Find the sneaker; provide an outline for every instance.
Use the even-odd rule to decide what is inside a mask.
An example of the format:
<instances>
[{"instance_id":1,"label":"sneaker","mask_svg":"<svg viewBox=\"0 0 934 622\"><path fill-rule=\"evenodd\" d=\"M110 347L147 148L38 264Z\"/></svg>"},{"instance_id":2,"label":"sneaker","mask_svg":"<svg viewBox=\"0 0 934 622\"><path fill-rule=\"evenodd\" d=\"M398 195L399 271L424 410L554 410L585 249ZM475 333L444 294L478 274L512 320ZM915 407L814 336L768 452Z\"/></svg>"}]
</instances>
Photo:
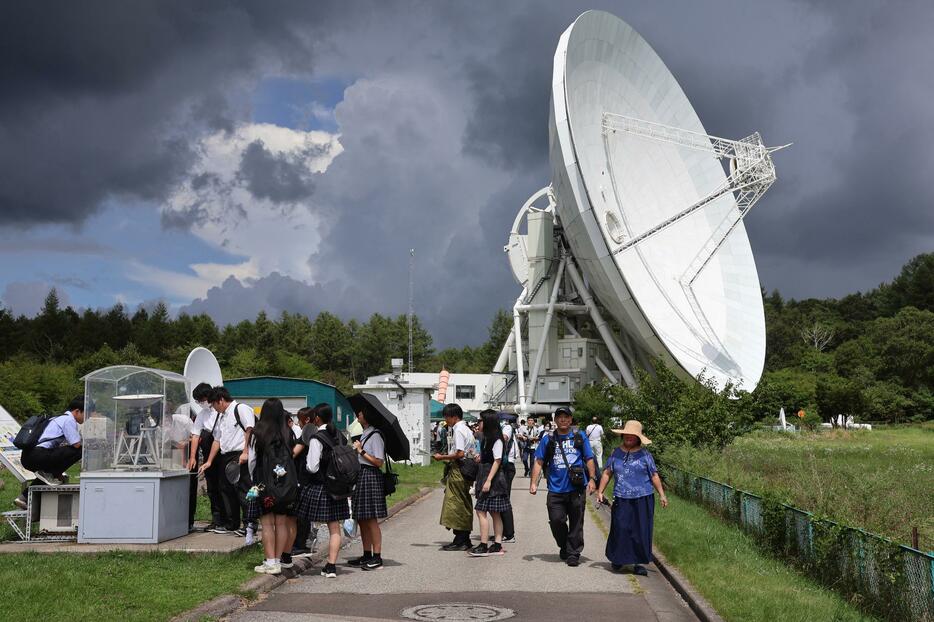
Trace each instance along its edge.
<instances>
[{"instance_id":1,"label":"sneaker","mask_svg":"<svg viewBox=\"0 0 934 622\"><path fill-rule=\"evenodd\" d=\"M348 560L347 565L354 567L362 567L365 563L371 559L371 555L367 554L362 555L362 556Z\"/></svg>"},{"instance_id":2,"label":"sneaker","mask_svg":"<svg viewBox=\"0 0 934 622\"><path fill-rule=\"evenodd\" d=\"M369 571L376 570L383 567L383 562L380 556L374 556L367 560L361 567L363 571Z\"/></svg>"},{"instance_id":3,"label":"sneaker","mask_svg":"<svg viewBox=\"0 0 934 622\"><path fill-rule=\"evenodd\" d=\"M308 557L312 555L312 551L307 548L293 548L291 552L292 558L299 558Z\"/></svg>"},{"instance_id":4,"label":"sneaker","mask_svg":"<svg viewBox=\"0 0 934 622\"><path fill-rule=\"evenodd\" d=\"M261 574L265 574L276 575L281 574L281 569L279 563L269 563L265 561L263 563L254 567L254 571Z\"/></svg>"},{"instance_id":5,"label":"sneaker","mask_svg":"<svg viewBox=\"0 0 934 622\"><path fill-rule=\"evenodd\" d=\"M55 486L64 484L63 482L52 474L44 471L36 471L35 474L37 478L46 484Z\"/></svg>"},{"instance_id":6,"label":"sneaker","mask_svg":"<svg viewBox=\"0 0 934 622\"><path fill-rule=\"evenodd\" d=\"M294 566L293 561L291 554L287 553L283 553L280 558L279 564L281 568L291 568Z\"/></svg>"},{"instance_id":7,"label":"sneaker","mask_svg":"<svg viewBox=\"0 0 934 622\"><path fill-rule=\"evenodd\" d=\"M580 561L578 556L569 556L566 561L567 566L571 567L575 567L579 566Z\"/></svg>"},{"instance_id":8,"label":"sneaker","mask_svg":"<svg viewBox=\"0 0 934 622\"><path fill-rule=\"evenodd\" d=\"M320 574L324 577L329 578L337 578L336 565L332 563L326 563L322 569Z\"/></svg>"},{"instance_id":9,"label":"sneaker","mask_svg":"<svg viewBox=\"0 0 934 622\"><path fill-rule=\"evenodd\" d=\"M488 553L490 555L503 555L504 551L501 543L494 543L489 546Z\"/></svg>"},{"instance_id":10,"label":"sneaker","mask_svg":"<svg viewBox=\"0 0 934 622\"><path fill-rule=\"evenodd\" d=\"M67 485L69 482L69 475L67 474L60 474L55 477L61 481L63 485Z\"/></svg>"},{"instance_id":11,"label":"sneaker","mask_svg":"<svg viewBox=\"0 0 934 622\"><path fill-rule=\"evenodd\" d=\"M562 561L567 561L569 557L569 555L565 549L563 548L562 547L559 551L559 556Z\"/></svg>"},{"instance_id":12,"label":"sneaker","mask_svg":"<svg viewBox=\"0 0 934 622\"><path fill-rule=\"evenodd\" d=\"M244 536L245 540L245 545L249 546L255 543L256 539L255 538L255 532L254 527L250 526L246 528Z\"/></svg>"},{"instance_id":13,"label":"sneaker","mask_svg":"<svg viewBox=\"0 0 934 622\"><path fill-rule=\"evenodd\" d=\"M216 526L212 529L210 530L214 533L219 534L225 534L229 533L228 529L225 527L221 525L222 526Z\"/></svg>"},{"instance_id":14,"label":"sneaker","mask_svg":"<svg viewBox=\"0 0 934 622\"><path fill-rule=\"evenodd\" d=\"M19 508L23 510L27 510L27 501L24 495L21 494L13 500L14 505Z\"/></svg>"},{"instance_id":15,"label":"sneaker","mask_svg":"<svg viewBox=\"0 0 934 622\"><path fill-rule=\"evenodd\" d=\"M470 551L471 547L469 542L463 542L461 543L453 542L449 544L442 546L440 550L447 551Z\"/></svg>"},{"instance_id":16,"label":"sneaker","mask_svg":"<svg viewBox=\"0 0 934 622\"><path fill-rule=\"evenodd\" d=\"M487 544L481 543L469 550L469 555L478 557L483 556L489 556L489 550Z\"/></svg>"},{"instance_id":17,"label":"sneaker","mask_svg":"<svg viewBox=\"0 0 934 622\"><path fill-rule=\"evenodd\" d=\"M202 530L205 532L213 532L214 529L217 528L217 524L213 522L211 522Z\"/></svg>"},{"instance_id":18,"label":"sneaker","mask_svg":"<svg viewBox=\"0 0 934 622\"><path fill-rule=\"evenodd\" d=\"M502 543L516 543L517 541L515 536L514 535L510 537L504 537L502 541Z\"/></svg>"},{"instance_id":19,"label":"sneaker","mask_svg":"<svg viewBox=\"0 0 934 622\"><path fill-rule=\"evenodd\" d=\"M240 537L246 537L247 531L247 530L243 528L239 528L232 531L233 534Z\"/></svg>"},{"instance_id":20,"label":"sneaker","mask_svg":"<svg viewBox=\"0 0 934 622\"><path fill-rule=\"evenodd\" d=\"M648 574L647 570L644 566L636 564L633 568L633 574L640 576L647 576Z\"/></svg>"}]
</instances>

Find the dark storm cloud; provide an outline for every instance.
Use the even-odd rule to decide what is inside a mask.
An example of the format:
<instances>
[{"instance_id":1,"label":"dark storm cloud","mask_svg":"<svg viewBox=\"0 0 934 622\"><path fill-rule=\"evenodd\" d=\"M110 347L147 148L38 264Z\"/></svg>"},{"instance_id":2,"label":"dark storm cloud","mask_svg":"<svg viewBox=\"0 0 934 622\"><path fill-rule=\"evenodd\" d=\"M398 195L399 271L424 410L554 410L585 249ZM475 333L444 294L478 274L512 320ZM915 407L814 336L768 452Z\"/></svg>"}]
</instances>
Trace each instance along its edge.
<instances>
[{"instance_id":1,"label":"dark storm cloud","mask_svg":"<svg viewBox=\"0 0 934 622\"><path fill-rule=\"evenodd\" d=\"M241 159L238 175L245 183L247 188L253 196L259 199L268 199L275 203L291 203L306 199L312 194L314 185L313 180L314 174L308 169L307 161L325 154L327 150L322 147L309 148L297 154L275 154L266 148L262 140L255 140L246 147Z\"/></svg>"},{"instance_id":2,"label":"dark storm cloud","mask_svg":"<svg viewBox=\"0 0 934 622\"><path fill-rule=\"evenodd\" d=\"M244 112L229 104L240 85L261 69L310 69L313 14L321 4L263 5L249 3L203 2L149 2L14 3L6 7L0 26L0 166L0 225L57 222L80 223L109 197L160 200L196 159L191 143L203 131L231 128Z\"/></svg>"}]
</instances>

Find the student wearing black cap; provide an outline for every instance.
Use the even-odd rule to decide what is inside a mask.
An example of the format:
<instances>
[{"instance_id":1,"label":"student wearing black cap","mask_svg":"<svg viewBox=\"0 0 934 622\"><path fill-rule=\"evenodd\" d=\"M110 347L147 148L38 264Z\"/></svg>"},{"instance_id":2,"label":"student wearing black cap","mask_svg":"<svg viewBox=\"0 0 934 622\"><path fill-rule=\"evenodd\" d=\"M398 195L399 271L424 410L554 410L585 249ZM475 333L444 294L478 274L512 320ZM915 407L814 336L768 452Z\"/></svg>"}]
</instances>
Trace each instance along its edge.
<instances>
[{"instance_id":1,"label":"student wearing black cap","mask_svg":"<svg viewBox=\"0 0 934 622\"><path fill-rule=\"evenodd\" d=\"M594 455L585 434L571 431L573 420L572 412L567 407L560 407L554 412L555 431L542 439L536 451L529 492L533 495L537 493L537 483L543 467L546 471L548 484L547 507L551 530L559 551L560 558L570 567L578 567L584 544L583 530L586 499L585 493L592 494L595 489L595 474Z\"/></svg>"}]
</instances>

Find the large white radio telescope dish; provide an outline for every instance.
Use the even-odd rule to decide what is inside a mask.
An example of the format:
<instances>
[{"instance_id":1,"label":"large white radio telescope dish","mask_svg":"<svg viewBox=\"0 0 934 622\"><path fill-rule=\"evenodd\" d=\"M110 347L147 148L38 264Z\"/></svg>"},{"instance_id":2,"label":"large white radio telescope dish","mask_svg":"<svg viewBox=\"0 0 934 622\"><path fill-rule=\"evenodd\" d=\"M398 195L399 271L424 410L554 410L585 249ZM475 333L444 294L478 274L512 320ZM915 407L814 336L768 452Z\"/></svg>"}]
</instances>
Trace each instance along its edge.
<instances>
[{"instance_id":1,"label":"large white radio telescope dish","mask_svg":"<svg viewBox=\"0 0 934 622\"><path fill-rule=\"evenodd\" d=\"M202 347L197 347L191 351L186 360L183 373L189 382L189 390L193 390L197 385L203 382L209 384L213 387L222 385L223 381L221 369L215 356L209 349ZM193 413L200 412L200 407L189 394L189 402Z\"/></svg>"},{"instance_id":2,"label":"large white radio telescope dish","mask_svg":"<svg viewBox=\"0 0 934 622\"><path fill-rule=\"evenodd\" d=\"M776 177L769 153L756 134L736 142L709 137L681 87L649 44L623 20L602 11L586 11L562 35L555 54L550 129L550 154L556 211L571 251L598 300L620 324L637 349L662 357L680 373L694 377L703 372L720 386L730 382L752 391L762 375L765 351L765 324L757 270L742 218ZM729 177L721 159L729 160Z\"/></svg>"}]
</instances>

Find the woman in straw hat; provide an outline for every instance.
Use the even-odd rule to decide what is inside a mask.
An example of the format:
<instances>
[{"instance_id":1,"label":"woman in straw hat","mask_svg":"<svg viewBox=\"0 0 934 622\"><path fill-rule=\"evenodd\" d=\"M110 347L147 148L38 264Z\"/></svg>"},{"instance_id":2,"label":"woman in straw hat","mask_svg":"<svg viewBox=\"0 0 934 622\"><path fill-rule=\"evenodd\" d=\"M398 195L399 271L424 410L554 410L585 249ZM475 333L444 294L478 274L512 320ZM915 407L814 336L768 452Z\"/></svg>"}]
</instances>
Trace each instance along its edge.
<instances>
[{"instance_id":1,"label":"woman in straw hat","mask_svg":"<svg viewBox=\"0 0 934 622\"><path fill-rule=\"evenodd\" d=\"M615 570L619 570L625 565L633 565L632 573L643 576L648 575L643 565L651 562L651 546L653 529L654 499L653 489L658 492L662 508L667 507L668 501L662 486L653 457L644 447L652 442L642 434L642 424L635 420L628 420L622 429L612 429L613 433L622 435L622 445L614 450L604 468L597 492L599 502L604 502L604 491L612 475L615 479L610 532L606 547L606 555Z\"/></svg>"}]
</instances>

